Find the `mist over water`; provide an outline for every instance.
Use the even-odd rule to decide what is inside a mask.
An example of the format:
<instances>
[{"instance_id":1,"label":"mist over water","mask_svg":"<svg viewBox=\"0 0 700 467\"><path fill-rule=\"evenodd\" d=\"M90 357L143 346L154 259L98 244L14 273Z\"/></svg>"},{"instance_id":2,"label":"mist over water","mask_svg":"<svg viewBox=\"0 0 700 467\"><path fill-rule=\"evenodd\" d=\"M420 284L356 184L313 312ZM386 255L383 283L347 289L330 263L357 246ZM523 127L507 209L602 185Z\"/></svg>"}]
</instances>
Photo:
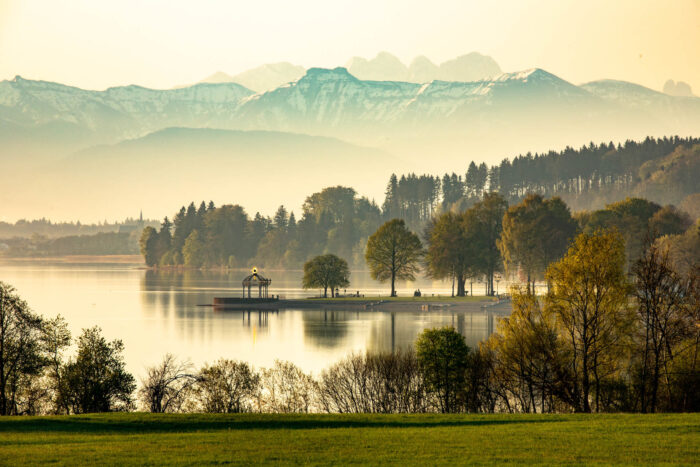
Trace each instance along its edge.
<instances>
[{"instance_id":1,"label":"mist over water","mask_svg":"<svg viewBox=\"0 0 700 467\"><path fill-rule=\"evenodd\" d=\"M451 325L465 336L468 345L475 346L494 331L499 314L474 307L475 312L427 311L401 311L393 312L341 310L220 311L198 305L211 304L213 297L240 294L240 282L247 271L220 272L206 271L162 272L140 269L137 264L68 264L18 261L0 263L0 280L13 285L34 311L48 318L60 314L66 318L74 337L85 327L100 326L108 339L122 339L125 345L125 356L128 369L138 377L143 376L146 367L157 363L168 351L197 365L223 358L244 360L258 367L272 365L275 359L290 360L305 370L317 373L352 352L387 351L411 345L423 328ZM313 295L317 291L305 291L300 288L301 271L265 271L273 280L270 292L289 298ZM399 283L398 295L410 295L419 287L424 295L437 294L449 295L451 284L421 279L414 283ZM366 272L353 272L350 291L371 295L388 295L388 288L370 279ZM483 285L474 283L474 294L483 294Z\"/></svg>"}]
</instances>

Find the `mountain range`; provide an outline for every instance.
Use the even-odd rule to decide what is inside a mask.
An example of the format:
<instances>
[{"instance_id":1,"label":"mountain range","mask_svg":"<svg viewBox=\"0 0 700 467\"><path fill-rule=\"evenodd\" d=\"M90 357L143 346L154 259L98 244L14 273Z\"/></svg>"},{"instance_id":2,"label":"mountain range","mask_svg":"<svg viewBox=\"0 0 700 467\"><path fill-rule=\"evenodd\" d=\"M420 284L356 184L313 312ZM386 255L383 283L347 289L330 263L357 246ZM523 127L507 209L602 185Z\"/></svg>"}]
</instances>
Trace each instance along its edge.
<instances>
[{"instance_id":1,"label":"mountain range","mask_svg":"<svg viewBox=\"0 0 700 467\"><path fill-rule=\"evenodd\" d=\"M435 80L454 81L473 81L495 77L503 72L493 58L474 52L464 55L437 65L424 56L416 57L408 67L395 56L387 52L381 52L374 58L352 57L345 66L352 75L362 80L389 81L401 81L423 83ZM286 62L279 62L260 66L232 76L219 70L198 83L222 83L231 82L240 84L256 92L268 91L301 78L306 72L306 68Z\"/></svg>"},{"instance_id":2,"label":"mountain range","mask_svg":"<svg viewBox=\"0 0 700 467\"><path fill-rule=\"evenodd\" d=\"M359 168L365 172L357 177L378 187L368 195L380 197L387 175L392 171L462 172L471 160L492 162L530 150L539 151L597 141L620 141L673 134L697 135L700 128L700 97L672 96L628 82L605 80L576 85L541 69L499 74L493 78L464 81L433 80L421 83L392 80L362 80L343 67L331 69L310 68L299 78L262 93L233 82L201 83L179 89L157 90L136 86L115 87L102 91L91 91L49 82L17 78L0 82L0 151L5 169L23 171L38 179L52 172L57 164L78 170L90 160L99 162L88 176L100 179L115 168L99 172L101 162L128 157L131 170L137 171L139 166L152 167L150 160L188 172L200 155L211 165L222 164L228 153L232 163L224 166L233 188L258 166L267 174L286 173L297 176L314 164L315 157L324 158L323 173L356 173ZM304 148L297 140L281 137L291 134L317 140L313 150L283 150L286 146ZM277 143L262 149L261 142L251 143L248 134L261 131ZM204 175L194 183L206 198L212 186ZM204 129L234 130L234 134L222 139ZM154 132L159 135L157 149L146 143ZM27 188L4 185L0 195ZM255 154L264 154L266 163L274 159L271 166L255 160ZM231 144L233 140L248 140L246 149ZM257 209L271 210L271 206L243 203ZM175 133L161 133L167 128L179 128ZM182 133L187 129L200 129L200 133ZM354 149L340 151L341 142ZM353 59L351 70L362 63ZM268 68L272 74L284 68Z\"/></svg>"},{"instance_id":3,"label":"mountain range","mask_svg":"<svg viewBox=\"0 0 700 467\"><path fill-rule=\"evenodd\" d=\"M360 57L353 57L345 66L352 75L362 80L391 81L404 81L418 83L426 83L434 80L453 81L476 81L495 77L503 73L493 58L473 52L442 63L438 66L424 56L418 56L407 67L398 58L386 52L380 52L376 57L370 60Z\"/></svg>"},{"instance_id":4,"label":"mountain range","mask_svg":"<svg viewBox=\"0 0 700 467\"><path fill-rule=\"evenodd\" d=\"M642 137L647 135L692 134L700 128L700 98L671 96L629 82L602 80L577 86L541 69L501 74L495 78L468 82L432 81L423 84L397 81L368 81L359 79L344 68L327 69L311 68L301 78L270 91L257 93L236 83L202 83L180 89L156 90L135 86L116 87L101 91L90 91L50 82L26 80L20 77L0 83L0 146L39 147L39 153L50 143L55 153L63 154L95 144L114 143L169 127L179 127L282 131L340 138L355 144L373 146L409 159L419 159L432 148L443 152L445 165L454 163L454 157L486 159L521 150L543 150L561 145Z\"/></svg>"}]
</instances>

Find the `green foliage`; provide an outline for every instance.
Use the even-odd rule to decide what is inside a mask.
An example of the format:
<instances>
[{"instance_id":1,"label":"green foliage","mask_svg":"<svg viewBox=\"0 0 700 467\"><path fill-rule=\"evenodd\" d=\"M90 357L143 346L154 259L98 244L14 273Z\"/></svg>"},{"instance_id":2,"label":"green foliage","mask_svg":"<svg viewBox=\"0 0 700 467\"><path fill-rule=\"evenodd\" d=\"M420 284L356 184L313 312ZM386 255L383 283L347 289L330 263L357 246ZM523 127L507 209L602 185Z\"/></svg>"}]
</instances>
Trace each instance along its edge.
<instances>
[{"instance_id":1,"label":"green foliage","mask_svg":"<svg viewBox=\"0 0 700 467\"><path fill-rule=\"evenodd\" d=\"M419 261L423 253L421 242L417 235L407 229L403 220L395 219L385 223L368 239L365 257L373 279L383 282L391 280L391 296L395 296L395 279L414 280L418 269Z\"/></svg>"},{"instance_id":2,"label":"green foliage","mask_svg":"<svg viewBox=\"0 0 700 467\"><path fill-rule=\"evenodd\" d=\"M217 208L210 202L208 206L203 203L197 209L194 203L180 209L171 225L166 218L159 232L144 231L142 245L146 244L152 236L158 238L151 247L141 248L148 265L203 267L207 266L242 267L252 262L265 267L300 267L305 260L328 251L334 251L348 258L354 258L355 249L360 243L364 246L366 239L381 222L381 211L374 202L358 197L352 188L339 186L327 188L306 198L303 208L303 217L299 220L283 206L279 207L273 219L257 214L251 219L240 205L224 205ZM185 255L185 243L194 231L198 231L197 255ZM190 257L190 264L185 258ZM360 256L365 252L363 247Z\"/></svg>"},{"instance_id":3,"label":"green foliage","mask_svg":"<svg viewBox=\"0 0 700 467\"><path fill-rule=\"evenodd\" d=\"M462 335L450 327L434 329L426 329L419 336L415 344L418 361L427 385L436 396L439 402L440 410L444 413L451 413L461 411L464 401L466 385L466 377L468 366L469 348L466 344Z\"/></svg>"},{"instance_id":4,"label":"green foliage","mask_svg":"<svg viewBox=\"0 0 700 467\"><path fill-rule=\"evenodd\" d=\"M503 217L508 207L506 200L497 193L486 193L481 201L465 212L465 218L466 228L469 232L473 250L476 254L474 266L475 272L485 277L487 295L494 295L493 281L495 273L501 271L503 266L497 240L501 237Z\"/></svg>"},{"instance_id":5,"label":"green foliage","mask_svg":"<svg viewBox=\"0 0 700 467\"><path fill-rule=\"evenodd\" d=\"M636 198L628 198L622 201L607 205L606 209L593 212L588 218L584 219L585 223L582 227L584 232L590 234L598 230L617 230L623 237L626 249L627 264L630 265L640 256L644 240L651 233L650 228L650 222L653 216L661 209L660 205L644 199Z\"/></svg>"},{"instance_id":6,"label":"green foliage","mask_svg":"<svg viewBox=\"0 0 700 467\"><path fill-rule=\"evenodd\" d=\"M144 229L139 242L141 254L143 255L145 263L149 266L154 266L158 264L159 260L157 248L158 238L158 233L154 228L149 226Z\"/></svg>"},{"instance_id":7,"label":"green foliage","mask_svg":"<svg viewBox=\"0 0 700 467\"><path fill-rule=\"evenodd\" d=\"M67 363L65 367L61 389L63 399L68 405L73 413L107 412L131 409L132 401L132 394L136 387L134 377L125 370L125 363L122 355L124 348L121 340L108 341L102 336L100 327L95 327L84 329L77 342L78 350L76 359Z\"/></svg>"},{"instance_id":8,"label":"green foliage","mask_svg":"<svg viewBox=\"0 0 700 467\"><path fill-rule=\"evenodd\" d=\"M526 277L527 291L534 294L534 283L537 278L541 278L550 263L557 260L563 256L576 232L577 226L567 206L561 199L557 197L545 200L542 196L535 194L530 194L522 202L509 208L503 219L503 230L498 245L507 270L513 270L519 267Z\"/></svg>"},{"instance_id":9,"label":"green foliage","mask_svg":"<svg viewBox=\"0 0 700 467\"><path fill-rule=\"evenodd\" d=\"M202 260L206 256L212 259L215 264L226 265L230 256L246 261L251 256L248 252L249 242L246 234L248 226L248 220L247 215L242 207L238 205L225 205L204 213L201 222L202 226L198 234L199 240L202 244L202 249L206 249L206 253L202 252L198 253ZM192 265L187 263L185 252L186 243L183 247L183 257L187 266Z\"/></svg>"},{"instance_id":10,"label":"green foliage","mask_svg":"<svg viewBox=\"0 0 700 467\"><path fill-rule=\"evenodd\" d=\"M26 411L26 407L22 407L22 391L27 388L30 379L39 375L45 363L42 353L42 318L32 313L27 304L17 294L14 288L8 284L0 282L0 415L9 415L20 414Z\"/></svg>"},{"instance_id":11,"label":"green foliage","mask_svg":"<svg viewBox=\"0 0 700 467\"><path fill-rule=\"evenodd\" d=\"M465 296L465 283L468 277L475 275L476 267L476 258L478 254L475 250L475 243L472 237L474 233L468 228L469 226L465 220L465 215L458 215L451 212L447 212L434 219L428 226L426 230L426 241L427 245L425 259L427 272L430 277L438 279L455 279L457 283L457 296Z\"/></svg>"},{"instance_id":12,"label":"green foliage","mask_svg":"<svg viewBox=\"0 0 700 467\"><path fill-rule=\"evenodd\" d=\"M302 280L302 284L305 289L320 288L324 290L324 297L327 297L327 291L330 287L332 296L335 296L335 288L346 287L350 284L349 280L350 272L347 262L343 259L331 254L326 255L318 256L308 261L304 265L304 275Z\"/></svg>"},{"instance_id":13,"label":"green foliage","mask_svg":"<svg viewBox=\"0 0 700 467\"><path fill-rule=\"evenodd\" d=\"M182 250L182 254L185 266L198 268L203 266L206 260L204 243L202 242L198 230L193 230L185 241Z\"/></svg>"}]
</instances>

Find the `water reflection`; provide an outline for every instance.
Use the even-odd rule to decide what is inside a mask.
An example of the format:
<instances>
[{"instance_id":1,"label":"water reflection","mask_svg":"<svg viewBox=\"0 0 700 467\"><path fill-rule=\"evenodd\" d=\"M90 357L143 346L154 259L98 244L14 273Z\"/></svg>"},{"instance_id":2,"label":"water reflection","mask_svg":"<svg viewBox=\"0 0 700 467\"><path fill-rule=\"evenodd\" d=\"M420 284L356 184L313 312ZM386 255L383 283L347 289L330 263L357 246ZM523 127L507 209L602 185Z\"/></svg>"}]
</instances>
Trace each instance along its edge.
<instances>
[{"instance_id":1,"label":"water reflection","mask_svg":"<svg viewBox=\"0 0 700 467\"><path fill-rule=\"evenodd\" d=\"M48 316L60 313L67 319L75 336L82 328L99 325L109 339L119 338L124 341L127 366L138 376L143 375L145 367L156 363L167 352L189 359L197 366L223 357L246 360L256 366L270 366L276 358L290 360L308 371L317 372L352 352L389 351L412 345L416 337L424 328L448 325L453 326L464 335L469 346L475 346L493 332L498 314L475 307L467 311L434 310L429 311L315 310L268 310L222 311L199 305L211 304L214 296L240 294L240 282L246 271L221 272L209 271L153 271L140 269L134 265L73 265L6 263L0 265L0 280L13 284L36 311ZM289 297L297 297L310 294L298 287L302 273L273 271L271 292ZM427 293L448 294L450 284L425 281L401 286L398 293L407 294L417 287ZM353 288L369 295L385 292L383 287L361 274L353 274Z\"/></svg>"}]
</instances>

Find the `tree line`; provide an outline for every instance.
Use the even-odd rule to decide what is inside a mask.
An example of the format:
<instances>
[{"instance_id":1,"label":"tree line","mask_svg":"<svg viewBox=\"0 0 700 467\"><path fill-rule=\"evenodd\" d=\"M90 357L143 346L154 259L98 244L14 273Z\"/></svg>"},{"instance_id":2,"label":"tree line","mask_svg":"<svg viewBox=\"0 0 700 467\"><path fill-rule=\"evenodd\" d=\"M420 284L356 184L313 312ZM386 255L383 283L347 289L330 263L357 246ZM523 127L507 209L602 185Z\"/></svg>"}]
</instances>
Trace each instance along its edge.
<instances>
[{"instance_id":1,"label":"tree line","mask_svg":"<svg viewBox=\"0 0 700 467\"><path fill-rule=\"evenodd\" d=\"M459 412L485 413L498 412L551 413L588 412L663 412L700 410L700 265L697 261L689 268L675 262L669 249L649 238L627 275L624 239L620 232L599 230L577 235L562 258L546 267L547 294L538 297L525 287L512 289L513 312L499 321L496 331L476 348L469 348L461 335L452 328L425 329L412 347L390 353L352 354L313 376L289 362L276 361L272 368L255 369L243 361L221 359L198 369L170 355L147 371L137 392L135 378L125 371L121 341L106 342L98 328L85 329L78 339L76 356L67 358L64 354L72 339L62 318L47 320L33 313L9 285L0 284L0 408L1 414L80 413L139 409L154 412L276 412L380 413Z\"/></svg>"},{"instance_id":2,"label":"tree line","mask_svg":"<svg viewBox=\"0 0 700 467\"><path fill-rule=\"evenodd\" d=\"M671 197L677 204L683 195L683 206L696 216L700 209L700 198L691 194L699 190L698 181L687 175L696 172L700 161L700 144L698 139L673 137L660 139L648 138L641 142L628 141L623 144L605 143L543 154L525 154L491 167L471 162L463 176L454 173L441 176L408 174L400 177L392 175L387 186L385 199L381 207L347 187L330 187L306 197L300 219L281 205L272 218L257 213L251 218L239 204L215 207L213 203L183 206L171 222L167 217L159 228L145 228L140 241L140 248L148 266L227 267L248 266L251 261L262 267L298 268L314 256L331 253L343 257L354 267L364 267L365 248L370 235L383 223L393 219L402 219L411 231L421 234L432 228L438 216L452 211L457 217L496 192L509 205L519 204L531 195L558 198L574 207L601 205L608 199L607 208L592 212L581 212L574 215L580 229L595 224L609 224L616 215L633 221L634 215L616 212L614 206L625 206L626 201L615 201L635 192L648 193L661 200L658 184L669 188L661 191L677 193ZM628 235L627 244L631 251L639 251L639 242ZM531 268L534 259L517 262ZM441 267L431 273L443 276ZM565 243L562 237L555 242Z\"/></svg>"},{"instance_id":3,"label":"tree line","mask_svg":"<svg viewBox=\"0 0 700 467\"><path fill-rule=\"evenodd\" d=\"M463 212L446 212L433 217L424 229L423 241L400 219L388 221L369 237L365 254L368 267L373 278L391 284L391 295L395 294L395 279L413 280L421 267L433 279L451 280L458 296L467 295L466 283L476 281L485 283L487 295L494 295L494 278L503 273L517 282L525 283L527 292L534 295L537 280L545 280L548 290L551 284L544 273L549 266L563 257L577 234L604 231L615 231L622 235L625 247L625 267L628 271L641 254L643 239L658 240L677 250L674 245L697 245L700 239L693 240L699 224L694 225L689 215L670 205L664 207L644 199L634 198L611 204L602 210L572 214L567 205L558 197L547 199L538 194L530 194L517 204L510 206L499 193L484 193L483 198ZM698 247L691 247L686 253L687 261L694 263L699 261Z\"/></svg>"},{"instance_id":4,"label":"tree line","mask_svg":"<svg viewBox=\"0 0 700 467\"><path fill-rule=\"evenodd\" d=\"M382 221L381 210L374 202L360 196L351 188L338 186L328 188L307 197L302 208L301 219L281 205L271 219L256 212L252 219L240 205L224 205L217 208L211 201L208 205L203 202L197 207L193 202L187 207L182 207L171 221L166 217L159 229L149 227L145 228L140 239L140 248L148 266L229 267L246 266L252 261L262 266L273 267L300 267L309 257L330 251L348 258L355 264L361 262L366 239Z\"/></svg>"},{"instance_id":5,"label":"tree line","mask_svg":"<svg viewBox=\"0 0 700 467\"><path fill-rule=\"evenodd\" d=\"M2 241L6 247L1 253L6 256L13 257L44 257L68 255L139 255L138 241L140 232L135 231L130 233L112 232L104 232L82 235L71 235L54 238L50 238L42 235L34 235L29 238L18 237Z\"/></svg>"}]
</instances>

